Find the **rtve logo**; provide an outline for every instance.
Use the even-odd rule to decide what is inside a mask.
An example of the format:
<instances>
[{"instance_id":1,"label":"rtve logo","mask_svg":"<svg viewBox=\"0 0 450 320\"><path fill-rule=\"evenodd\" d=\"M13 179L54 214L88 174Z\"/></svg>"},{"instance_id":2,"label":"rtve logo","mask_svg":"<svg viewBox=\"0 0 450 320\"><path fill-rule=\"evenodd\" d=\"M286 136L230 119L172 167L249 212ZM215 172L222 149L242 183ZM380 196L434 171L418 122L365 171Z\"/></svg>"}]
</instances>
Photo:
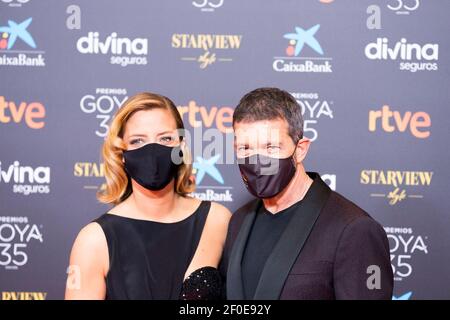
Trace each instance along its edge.
<instances>
[{"instance_id":1,"label":"rtve logo","mask_svg":"<svg viewBox=\"0 0 450 320\"><path fill-rule=\"evenodd\" d=\"M403 115L398 111L391 111L389 105L385 105L379 110L373 110L369 111L369 122L368 127L369 131L373 132L377 130L378 125L380 125L381 129L387 132L391 133L395 131L404 132L409 128L410 132L414 137L424 139L430 136L431 119L429 114L422 111L416 112L406 111Z\"/></svg>"},{"instance_id":2,"label":"rtve logo","mask_svg":"<svg viewBox=\"0 0 450 320\"><path fill-rule=\"evenodd\" d=\"M16 123L24 122L29 128L36 129L42 129L45 125L44 119L46 114L45 107L41 103L37 102L25 103L27 102L21 102L19 105L12 101L6 101L4 96L0 96L0 124L9 123L12 121Z\"/></svg>"},{"instance_id":3,"label":"rtve logo","mask_svg":"<svg viewBox=\"0 0 450 320\"><path fill-rule=\"evenodd\" d=\"M219 107L215 106L208 108L205 106L199 106L196 101L192 100L186 105L176 106L183 120L184 121L194 128L201 127L210 128L215 126L220 132L225 133L231 133L233 129L232 128L232 120L234 109L230 107L224 106Z\"/></svg>"}]
</instances>

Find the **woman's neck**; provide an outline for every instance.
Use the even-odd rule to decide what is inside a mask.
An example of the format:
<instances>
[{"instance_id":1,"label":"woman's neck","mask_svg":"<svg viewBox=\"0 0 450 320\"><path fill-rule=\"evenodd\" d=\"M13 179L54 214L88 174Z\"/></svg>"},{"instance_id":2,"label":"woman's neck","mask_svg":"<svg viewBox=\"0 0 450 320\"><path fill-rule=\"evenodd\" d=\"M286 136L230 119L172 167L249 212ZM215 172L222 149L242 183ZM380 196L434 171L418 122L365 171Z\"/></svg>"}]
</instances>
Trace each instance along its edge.
<instances>
[{"instance_id":1,"label":"woman's neck","mask_svg":"<svg viewBox=\"0 0 450 320\"><path fill-rule=\"evenodd\" d=\"M132 185L133 191L129 198L129 203L136 215L138 215L142 218L150 220L165 222L171 222L171 220L175 220L178 218L174 214L176 206L176 202L180 196L174 191L174 182L173 180L164 188L157 191L151 191L141 186L133 180Z\"/></svg>"}]
</instances>

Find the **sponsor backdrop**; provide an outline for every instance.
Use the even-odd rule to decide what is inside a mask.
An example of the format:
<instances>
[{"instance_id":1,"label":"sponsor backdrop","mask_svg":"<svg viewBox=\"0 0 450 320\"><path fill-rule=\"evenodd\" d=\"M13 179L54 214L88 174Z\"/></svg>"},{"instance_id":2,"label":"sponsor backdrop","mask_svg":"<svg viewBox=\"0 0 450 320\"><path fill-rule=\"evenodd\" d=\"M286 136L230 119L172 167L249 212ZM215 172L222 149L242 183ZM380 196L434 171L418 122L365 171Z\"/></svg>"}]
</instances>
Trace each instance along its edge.
<instances>
[{"instance_id":1,"label":"sponsor backdrop","mask_svg":"<svg viewBox=\"0 0 450 320\"><path fill-rule=\"evenodd\" d=\"M108 210L107 206L98 203L94 195L104 182L100 150L112 116L128 97L142 91L152 91L166 95L174 100L192 137L190 145L194 155L197 189L193 196L221 202L233 211L250 199L244 187L233 159L231 123L233 110L242 95L258 86L283 87L297 99L305 117L305 135L313 141L306 163L307 170L319 172L330 186L366 210L384 226L389 238L395 281L394 299L413 299L450 298L449 148L449 54L450 0L285 0L105 1L0 0L0 299L63 299L70 250L77 232L90 221Z\"/></svg>"}]
</instances>

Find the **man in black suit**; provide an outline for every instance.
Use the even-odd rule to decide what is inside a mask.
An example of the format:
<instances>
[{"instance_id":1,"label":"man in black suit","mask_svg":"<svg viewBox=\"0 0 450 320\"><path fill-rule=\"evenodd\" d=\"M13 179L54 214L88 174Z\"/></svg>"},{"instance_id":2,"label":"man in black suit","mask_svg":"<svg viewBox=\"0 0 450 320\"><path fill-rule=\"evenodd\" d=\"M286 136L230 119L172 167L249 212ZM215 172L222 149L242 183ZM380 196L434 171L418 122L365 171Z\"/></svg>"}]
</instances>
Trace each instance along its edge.
<instances>
[{"instance_id":1,"label":"man in black suit","mask_svg":"<svg viewBox=\"0 0 450 320\"><path fill-rule=\"evenodd\" d=\"M327 186L317 173L307 173L302 163L308 151L310 141L303 137L303 121L300 107L290 93L276 88L261 88L248 93L242 98L233 115L233 125L235 132L235 149L243 181L247 188L256 198L235 212L231 220L220 268L226 279L226 295L229 300L276 299L392 299L393 277L390 261L389 244L383 228L363 210Z\"/></svg>"}]
</instances>

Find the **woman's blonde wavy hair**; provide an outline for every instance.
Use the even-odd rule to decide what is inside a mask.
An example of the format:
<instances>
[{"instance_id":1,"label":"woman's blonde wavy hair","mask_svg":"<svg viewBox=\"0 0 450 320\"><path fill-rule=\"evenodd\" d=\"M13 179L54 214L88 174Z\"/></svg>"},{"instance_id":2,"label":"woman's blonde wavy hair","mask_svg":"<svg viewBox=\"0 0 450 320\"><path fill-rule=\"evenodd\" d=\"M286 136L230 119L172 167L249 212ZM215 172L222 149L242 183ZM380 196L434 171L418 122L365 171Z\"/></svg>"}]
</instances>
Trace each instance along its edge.
<instances>
[{"instance_id":1,"label":"woman's blonde wavy hair","mask_svg":"<svg viewBox=\"0 0 450 320\"><path fill-rule=\"evenodd\" d=\"M102 148L102 156L104 163L104 170L106 182L105 187L100 190L97 195L98 200L103 203L118 204L128 198L132 192L131 181L125 170L123 160L123 151L126 150L126 145L123 140L123 136L126 123L134 113L143 110L151 110L157 108L168 110L174 118L178 129L184 129L183 121L174 103L168 98L164 96L147 92L143 92L129 98L116 113L111 123L109 131ZM194 191L195 187L195 182L191 179L192 171L192 163L189 151L185 143L182 144L183 158L183 163L179 166L177 174L175 178L175 192L184 196ZM182 140L182 135L179 140Z\"/></svg>"}]
</instances>

